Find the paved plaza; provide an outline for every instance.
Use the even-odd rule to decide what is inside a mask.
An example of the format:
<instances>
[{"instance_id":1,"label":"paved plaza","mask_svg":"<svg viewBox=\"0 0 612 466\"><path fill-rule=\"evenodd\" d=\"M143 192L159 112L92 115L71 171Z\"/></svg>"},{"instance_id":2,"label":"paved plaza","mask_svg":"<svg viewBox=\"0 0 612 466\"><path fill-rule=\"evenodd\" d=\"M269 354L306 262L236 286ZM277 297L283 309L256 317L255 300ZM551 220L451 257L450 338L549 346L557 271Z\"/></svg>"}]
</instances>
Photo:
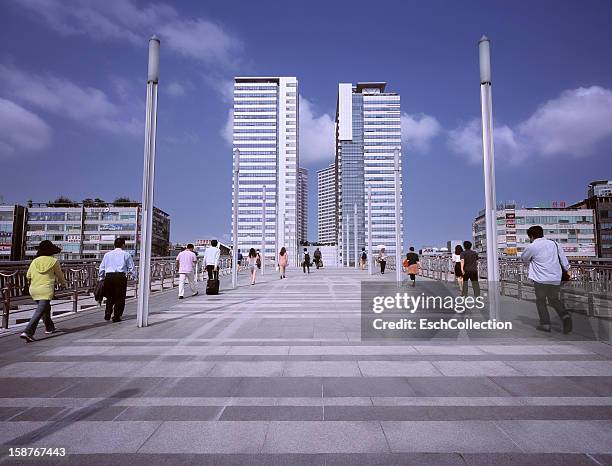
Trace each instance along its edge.
<instances>
[{"instance_id":1,"label":"paved plaza","mask_svg":"<svg viewBox=\"0 0 612 466\"><path fill-rule=\"evenodd\" d=\"M61 333L27 345L14 335L0 337L0 439L6 463L17 462L5 456L9 446L65 447L67 457L46 459L47 464L322 464L590 464L612 464L612 347L605 343L576 341L541 334L514 340L377 342L360 341L360 283L368 274L352 269L315 269L309 276L291 268L287 280L279 280L272 270L253 287L243 275L235 291L224 278L220 296L201 295L177 301L176 290L154 295L149 328L136 328L134 303L127 305L126 318L122 323L104 323L102 309L60 321Z\"/></svg>"}]
</instances>

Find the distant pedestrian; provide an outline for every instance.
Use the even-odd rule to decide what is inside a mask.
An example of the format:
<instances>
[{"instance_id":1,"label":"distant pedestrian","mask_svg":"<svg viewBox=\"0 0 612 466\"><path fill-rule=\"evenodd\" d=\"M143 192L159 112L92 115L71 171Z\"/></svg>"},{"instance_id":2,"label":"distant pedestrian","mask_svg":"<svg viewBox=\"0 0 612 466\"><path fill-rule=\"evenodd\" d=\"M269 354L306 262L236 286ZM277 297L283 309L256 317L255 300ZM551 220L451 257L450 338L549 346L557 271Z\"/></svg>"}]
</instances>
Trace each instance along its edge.
<instances>
[{"instance_id":1,"label":"distant pedestrian","mask_svg":"<svg viewBox=\"0 0 612 466\"><path fill-rule=\"evenodd\" d=\"M361 252L360 259L360 266L361 270L365 270L365 269L367 266L367 254L365 248L366 247L363 247Z\"/></svg>"},{"instance_id":2,"label":"distant pedestrian","mask_svg":"<svg viewBox=\"0 0 612 466\"><path fill-rule=\"evenodd\" d=\"M462 296L467 297L468 293L468 280L471 281L474 294L475 297L480 296L480 290L478 272L478 254L472 250L472 243L467 240L463 242L464 251L460 253L460 261L463 280L462 287Z\"/></svg>"},{"instance_id":3,"label":"distant pedestrian","mask_svg":"<svg viewBox=\"0 0 612 466\"><path fill-rule=\"evenodd\" d=\"M205 249L204 256L204 263L208 276L208 280L219 280L219 268L220 250L217 245L218 245L218 241L214 239L210 241L210 246Z\"/></svg>"},{"instance_id":4,"label":"distant pedestrian","mask_svg":"<svg viewBox=\"0 0 612 466\"><path fill-rule=\"evenodd\" d=\"M257 252L254 248L250 248L248 257L247 258L247 264L249 268L251 276L252 285L254 285L256 280L257 266L257 256L258 258Z\"/></svg>"},{"instance_id":5,"label":"distant pedestrian","mask_svg":"<svg viewBox=\"0 0 612 466\"><path fill-rule=\"evenodd\" d=\"M197 264L197 257L194 251L194 244L188 244L186 249L179 253L176 259L176 270L179 274L179 281L178 298L183 300L184 296L185 281L188 281L193 297L199 294L194 276L195 268Z\"/></svg>"},{"instance_id":6,"label":"distant pedestrian","mask_svg":"<svg viewBox=\"0 0 612 466\"><path fill-rule=\"evenodd\" d=\"M386 256L384 247L381 247L377 258L377 262L380 264L381 274L385 274L386 262L387 256Z\"/></svg>"},{"instance_id":7,"label":"distant pedestrian","mask_svg":"<svg viewBox=\"0 0 612 466\"><path fill-rule=\"evenodd\" d=\"M240 249L238 249L237 254L237 264L239 268L242 264L243 258L243 256Z\"/></svg>"},{"instance_id":8,"label":"distant pedestrian","mask_svg":"<svg viewBox=\"0 0 612 466\"><path fill-rule=\"evenodd\" d=\"M56 281L59 281L61 286L66 287L66 282L58 260L52 256L59 253L61 249L48 240L44 240L38 245L36 257L29 266L26 276L29 283L29 292L32 299L37 303L37 307L26 327L20 337L28 342L35 342L34 335L41 317L45 326L45 334L51 334L57 331L51 317L51 301L54 295Z\"/></svg>"},{"instance_id":9,"label":"distant pedestrian","mask_svg":"<svg viewBox=\"0 0 612 466\"><path fill-rule=\"evenodd\" d=\"M128 252L123 250L125 243L125 239L120 237L115 239L114 244L115 249L105 254L99 268L99 277L104 280L104 294L106 297L106 306L104 319L107 321L111 320L111 315L113 322L120 322L124 311L127 288L128 274L131 278L137 275L132 257Z\"/></svg>"},{"instance_id":10,"label":"distant pedestrian","mask_svg":"<svg viewBox=\"0 0 612 466\"><path fill-rule=\"evenodd\" d=\"M317 247L313 254L314 258L314 262L316 266L316 269L319 269L322 265L322 254L319 248Z\"/></svg>"},{"instance_id":11,"label":"distant pedestrian","mask_svg":"<svg viewBox=\"0 0 612 466\"><path fill-rule=\"evenodd\" d=\"M463 248L461 245L457 244L455 248L454 253L452 256L452 260L454 265L454 273L460 293L462 291L463 281L463 277L461 267L461 253L463 252Z\"/></svg>"},{"instance_id":12,"label":"distant pedestrian","mask_svg":"<svg viewBox=\"0 0 612 466\"><path fill-rule=\"evenodd\" d=\"M310 269L311 261L309 253L307 249L308 248L304 248L302 264L304 273L308 272L308 274L310 273Z\"/></svg>"},{"instance_id":13,"label":"distant pedestrian","mask_svg":"<svg viewBox=\"0 0 612 466\"><path fill-rule=\"evenodd\" d=\"M286 278L285 274L286 268L288 264L288 255L285 247L282 247L279 253L278 263L279 267L280 279L282 279Z\"/></svg>"},{"instance_id":14,"label":"distant pedestrian","mask_svg":"<svg viewBox=\"0 0 612 466\"><path fill-rule=\"evenodd\" d=\"M262 262L262 258L261 253L259 249L256 250L257 256L256 261L257 269L260 270L261 268Z\"/></svg>"},{"instance_id":15,"label":"distant pedestrian","mask_svg":"<svg viewBox=\"0 0 612 466\"><path fill-rule=\"evenodd\" d=\"M561 282L569 279L569 272L570 264L563 250L556 242L544 238L542 226L532 226L526 231L531 243L521 254L521 260L529 263L529 278L533 280L536 299L536 305L539 316L539 324L536 328L541 331L551 332L551 325L547 302L554 308L563 324L563 333L568 335L572 330L572 318L559 297Z\"/></svg>"},{"instance_id":16,"label":"distant pedestrian","mask_svg":"<svg viewBox=\"0 0 612 466\"><path fill-rule=\"evenodd\" d=\"M416 275L418 274L419 260L419 255L413 251L415 251L414 247L410 247L409 250L411 252L407 253L407 254L403 264L405 268L407 273L412 281L412 287L416 286Z\"/></svg>"}]
</instances>

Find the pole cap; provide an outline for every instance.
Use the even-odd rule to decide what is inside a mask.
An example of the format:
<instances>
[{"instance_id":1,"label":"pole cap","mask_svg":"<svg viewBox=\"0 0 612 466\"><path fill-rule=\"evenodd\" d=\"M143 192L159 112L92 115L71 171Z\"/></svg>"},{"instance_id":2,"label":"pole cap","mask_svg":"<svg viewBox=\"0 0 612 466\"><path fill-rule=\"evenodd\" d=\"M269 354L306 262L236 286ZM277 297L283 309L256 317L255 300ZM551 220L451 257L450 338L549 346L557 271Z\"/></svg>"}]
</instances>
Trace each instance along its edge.
<instances>
[{"instance_id":1,"label":"pole cap","mask_svg":"<svg viewBox=\"0 0 612 466\"><path fill-rule=\"evenodd\" d=\"M148 75L147 82L158 83L159 77L159 60L160 40L157 36L153 35L149 40L148 70Z\"/></svg>"},{"instance_id":2,"label":"pole cap","mask_svg":"<svg viewBox=\"0 0 612 466\"><path fill-rule=\"evenodd\" d=\"M490 40L484 34L479 41L479 54L480 76L480 80L481 84L491 83L491 74L490 51Z\"/></svg>"}]
</instances>

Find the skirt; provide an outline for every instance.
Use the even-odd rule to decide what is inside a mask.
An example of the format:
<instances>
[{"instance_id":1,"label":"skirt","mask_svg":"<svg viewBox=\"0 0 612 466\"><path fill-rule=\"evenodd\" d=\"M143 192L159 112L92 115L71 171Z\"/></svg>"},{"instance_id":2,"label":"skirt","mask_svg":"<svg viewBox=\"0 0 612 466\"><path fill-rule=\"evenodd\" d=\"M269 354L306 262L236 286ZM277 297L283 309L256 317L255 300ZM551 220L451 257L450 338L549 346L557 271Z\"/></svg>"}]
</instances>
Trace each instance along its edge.
<instances>
[{"instance_id":1,"label":"skirt","mask_svg":"<svg viewBox=\"0 0 612 466\"><path fill-rule=\"evenodd\" d=\"M414 275L418 274L418 264L412 264L407 267L407 274Z\"/></svg>"},{"instance_id":2,"label":"skirt","mask_svg":"<svg viewBox=\"0 0 612 466\"><path fill-rule=\"evenodd\" d=\"M454 273L456 277L460 277L462 276L461 269L461 263L459 262L455 262Z\"/></svg>"}]
</instances>

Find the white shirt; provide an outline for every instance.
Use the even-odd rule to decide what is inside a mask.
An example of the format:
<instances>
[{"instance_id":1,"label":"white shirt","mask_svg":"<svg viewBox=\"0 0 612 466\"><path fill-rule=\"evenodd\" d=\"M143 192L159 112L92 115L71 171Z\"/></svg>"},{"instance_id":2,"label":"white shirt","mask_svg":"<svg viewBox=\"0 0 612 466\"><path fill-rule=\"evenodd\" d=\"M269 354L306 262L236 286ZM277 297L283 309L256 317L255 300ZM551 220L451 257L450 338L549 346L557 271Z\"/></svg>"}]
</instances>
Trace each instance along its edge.
<instances>
[{"instance_id":1,"label":"white shirt","mask_svg":"<svg viewBox=\"0 0 612 466\"><path fill-rule=\"evenodd\" d=\"M560 285L562 272L560 262L561 261L564 270L568 270L570 266L569 262L562 248L558 246L556 242L543 238L537 238L524 250L521 256L521 260L525 262L529 262L529 278L535 282Z\"/></svg>"},{"instance_id":2,"label":"white shirt","mask_svg":"<svg viewBox=\"0 0 612 466\"><path fill-rule=\"evenodd\" d=\"M205 266L209 265L213 265L218 268L218 266L220 255L220 249L217 247L210 246L205 249L204 258L204 264Z\"/></svg>"},{"instance_id":3,"label":"white shirt","mask_svg":"<svg viewBox=\"0 0 612 466\"><path fill-rule=\"evenodd\" d=\"M460 260L460 255L456 254L452 254L452 261L455 263L460 263L461 259Z\"/></svg>"},{"instance_id":4,"label":"white shirt","mask_svg":"<svg viewBox=\"0 0 612 466\"><path fill-rule=\"evenodd\" d=\"M179 273L183 273L190 274L194 272L194 266L197 261L197 257L196 254L188 249L185 250L178 254L177 259L176 259L179 264Z\"/></svg>"},{"instance_id":5,"label":"white shirt","mask_svg":"<svg viewBox=\"0 0 612 466\"><path fill-rule=\"evenodd\" d=\"M112 273L121 272L135 276L136 272L132 256L121 248L115 248L114 250L107 252L104 256L99 268L99 276L103 278L106 273Z\"/></svg>"}]
</instances>

